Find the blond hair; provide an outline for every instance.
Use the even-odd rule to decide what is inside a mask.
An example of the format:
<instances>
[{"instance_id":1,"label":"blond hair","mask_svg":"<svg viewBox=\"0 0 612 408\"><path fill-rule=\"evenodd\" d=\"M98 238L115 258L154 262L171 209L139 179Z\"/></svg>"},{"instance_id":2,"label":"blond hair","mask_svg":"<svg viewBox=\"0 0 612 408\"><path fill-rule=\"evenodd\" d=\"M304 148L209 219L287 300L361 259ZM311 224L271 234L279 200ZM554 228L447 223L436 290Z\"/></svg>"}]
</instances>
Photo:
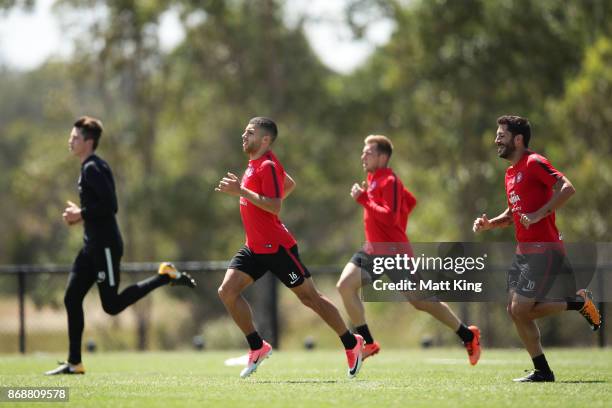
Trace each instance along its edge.
<instances>
[{"instance_id":1,"label":"blond hair","mask_svg":"<svg viewBox=\"0 0 612 408\"><path fill-rule=\"evenodd\" d=\"M390 158L392 154L393 149L393 145L390 139L383 135L368 135L364 140L364 144L375 144L378 152L382 154L386 154Z\"/></svg>"}]
</instances>

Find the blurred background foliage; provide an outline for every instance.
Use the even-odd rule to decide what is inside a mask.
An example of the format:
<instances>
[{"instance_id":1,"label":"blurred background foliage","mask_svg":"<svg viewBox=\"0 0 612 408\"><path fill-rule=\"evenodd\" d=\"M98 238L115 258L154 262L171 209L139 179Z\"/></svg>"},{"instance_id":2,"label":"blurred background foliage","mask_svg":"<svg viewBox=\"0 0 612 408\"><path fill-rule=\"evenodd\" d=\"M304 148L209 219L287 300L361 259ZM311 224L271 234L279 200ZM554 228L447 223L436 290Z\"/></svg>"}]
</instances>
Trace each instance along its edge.
<instances>
[{"instance_id":1,"label":"blurred background foliage","mask_svg":"<svg viewBox=\"0 0 612 408\"><path fill-rule=\"evenodd\" d=\"M464 0L347 0L346 21L358 39L373 19L390 19L396 28L387 44L379 47L364 64L348 75L327 69L312 50L304 32L304 18L288 25L283 0L58 0L54 10L66 26L80 26L71 58L52 58L31 72L0 67L0 264L33 263L70 263L80 246L82 230L64 228L60 217L66 199L77 200L78 163L66 150L71 123L83 113L102 118L106 129L98 153L111 164L117 181L120 209L118 215L126 244L125 261L229 259L244 240L236 200L214 193L215 182L228 171L241 173L246 164L239 137L250 116L269 115L279 123L280 134L275 151L297 183L297 191L285 202L281 217L300 242L302 256L307 264L344 264L363 241L360 209L349 197L350 184L364 178L359 159L363 137L373 133L390 135L396 147L391 165L420 200L407 229L412 241L514 240L511 228L475 237L470 230L474 217L484 212L492 216L506 208L503 175L507 163L496 156L493 142L498 115L509 113L530 117L534 135L530 147L546 155L574 184L578 192L557 217L566 241L607 241L611 240L612 154L612 2L605 0ZM161 14L170 9L178 10L186 37L173 51L163 51L158 36ZM204 322L205 310L224 317L211 280L193 306ZM0 9L33 7L34 1L2 1ZM36 303L53 302L54 291L40 282L45 289Z\"/></svg>"}]
</instances>

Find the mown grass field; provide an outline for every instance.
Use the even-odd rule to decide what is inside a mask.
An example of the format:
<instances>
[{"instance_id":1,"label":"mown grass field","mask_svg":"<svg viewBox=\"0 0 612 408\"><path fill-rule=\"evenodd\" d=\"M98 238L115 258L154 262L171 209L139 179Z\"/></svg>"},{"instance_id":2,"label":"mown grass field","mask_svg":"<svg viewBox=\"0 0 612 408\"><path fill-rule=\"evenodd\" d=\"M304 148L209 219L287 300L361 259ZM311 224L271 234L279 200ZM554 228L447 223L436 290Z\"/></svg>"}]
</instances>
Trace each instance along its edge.
<instances>
[{"instance_id":1,"label":"mown grass field","mask_svg":"<svg viewBox=\"0 0 612 408\"><path fill-rule=\"evenodd\" d=\"M557 383L537 384L518 384L511 381L530 367L530 360L523 350L485 350L478 366L469 367L464 351L458 349L384 350L378 355L366 361L358 378L350 380L346 377L345 361L341 351L276 351L251 378L242 381L238 376L241 367L225 367L226 358L239 356L241 352L177 352L109 353L87 355L85 362L88 373L82 376L45 377L42 372L53 367L61 355L0 355L0 386L64 386L70 388L70 402L50 406L107 407L275 407L362 407L373 408L418 406L435 407L482 406L535 407L586 406L590 408L610 406L612 399L612 350L584 349L548 349L547 356L557 378ZM0 406L42 406L39 404L1 402Z\"/></svg>"}]
</instances>

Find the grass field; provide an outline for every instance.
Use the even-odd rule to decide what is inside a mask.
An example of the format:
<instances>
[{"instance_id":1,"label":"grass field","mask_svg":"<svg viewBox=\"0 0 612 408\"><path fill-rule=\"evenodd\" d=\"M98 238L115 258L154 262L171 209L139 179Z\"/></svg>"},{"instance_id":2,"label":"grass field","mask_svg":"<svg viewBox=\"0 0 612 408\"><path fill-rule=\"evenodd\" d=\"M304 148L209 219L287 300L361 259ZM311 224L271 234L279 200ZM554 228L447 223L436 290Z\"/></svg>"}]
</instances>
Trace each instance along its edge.
<instances>
[{"instance_id":1,"label":"grass field","mask_svg":"<svg viewBox=\"0 0 612 408\"><path fill-rule=\"evenodd\" d=\"M111 353L87 355L85 363L88 373L82 376L45 377L40 373L53 367L60 355L19 356L15 355L0 356L0 386L65 386L70 388L70 402L62 405L85 407L184 407L191 406L214 407L366 407L371 408L416 406L439 407L475 406L549 407L570 406L609 407L612 400L612 350L582 349L549 349L547 355L557 378L557 383L537 384L518 384L510 381L531 366L527 354L521 350L485 350L478 367L469 366L464 351L457 348L407 351L386 350L366 361L358 378L347 380L344 357L341 352L323 351L278 351L260 367L257 373L247 380L237 378L241 367L224 367L224 359L237 356L241 352L215 352ZM40 404L15 403L17 407ZM7 403L0 403L0 407L11 406Z\"/></svg>"}]
</instances>

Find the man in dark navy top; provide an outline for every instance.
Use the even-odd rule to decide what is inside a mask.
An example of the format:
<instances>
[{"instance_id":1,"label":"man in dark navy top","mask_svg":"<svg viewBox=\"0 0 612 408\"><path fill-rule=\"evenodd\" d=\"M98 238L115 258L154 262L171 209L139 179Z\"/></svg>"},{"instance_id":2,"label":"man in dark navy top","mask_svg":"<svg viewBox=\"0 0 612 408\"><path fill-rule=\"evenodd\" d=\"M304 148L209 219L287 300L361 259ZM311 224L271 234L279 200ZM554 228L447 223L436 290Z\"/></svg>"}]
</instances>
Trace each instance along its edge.
<instances>
[{"instance_id":1,"label":"man in dark navy top","mask_svg":"<svg viewBox=\"0 0 612 408\"><path fill-rule=\"evenodd\" d=\"M67 225L71 226L84 222L84 245L75 259L69 278L64 300L68 316L69 353L68 360L55 369L47 372L46 375L67 374L81 374L85 372L81 359L81 343L84 326L84 317L82 303L85 296L94 283L98 285L100 297L104 311L112 315L117 314L158 287L168 284L195 287L195 282L187 273L177 271L171 263L165 262L161 263L157 275L128 287L119 294L118 290L120 279L120 262L123 252L123 242L115 216L118 210L115 184L109 164L94 154L103 131L102 124L99 120L89 117L81 117L74 123L69 140L69 149L81 162L81 173L78 183L80 206L70 201L63 213L63 219Z\"/></svg>"},{"instance_id":2,"label":"man in dark navy top","mask_svg":"<svg viewBox=\"0 0 612 408\"><path fill-rule=\"evenodd\" d=\"M544 157L528 149L531 136L531 127L528 119L518 116L506 115L498 118L495 141L498 157L508 160L512 165L506 170L505 183L506 187L507 207L503 213L491 219L484 214L474 221L473 230L477 232L514 225L517 246L513 262L507 275L507 285L509 296L507 309L525 346L533 361L534 371L513 381L520 382L553 382L555 378L544 355L540 339L540 332L535 320L550 315L568 310L579 311L595 331L601 324L601 317L592 300L589 292L584 289L576 291L573 272L566 258L562 238L555 224L555 212L576 192L571 182ZM565 300L559 300L547 296L556 280L566 284L563 293Z\"/></svg>"}]
</instances>

